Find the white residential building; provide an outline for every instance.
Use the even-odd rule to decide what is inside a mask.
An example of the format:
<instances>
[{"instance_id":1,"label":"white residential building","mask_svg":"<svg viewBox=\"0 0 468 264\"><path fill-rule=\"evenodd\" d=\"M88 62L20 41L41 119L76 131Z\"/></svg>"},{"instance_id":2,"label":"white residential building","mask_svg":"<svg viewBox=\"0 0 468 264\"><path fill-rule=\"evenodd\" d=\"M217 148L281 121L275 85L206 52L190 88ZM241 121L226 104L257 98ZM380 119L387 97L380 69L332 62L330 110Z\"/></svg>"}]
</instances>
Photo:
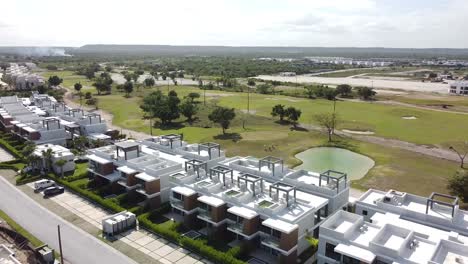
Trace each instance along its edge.
<instances>
[{"instance_id":1,"label":"white residential building","mask_svg":"<svg viewBox=\"0 0 468 264\"><path fill-rule=\"evenodd\" d=\"M457 81L450 84L449 92L450 94L459 95L468 95L468 81L464 80L462 81Z\"/></svg>"},{"instance_id":2,"label":"white residential building","mask_svg":"<svg viewBox=\"0 0 468 264\"><path fill-rule=\"evenodd\" d=\"M259 159L251 157L238 157L226 158L218 143L187 144L180 135L171 134L138 141L123 141L110 146L89 150L90 172L98 185L110 184L113 190L126 192L139 201L143 200L148 205L156 208L163 202L170 201L175 219L205 235L220 237L232 246L241 244L254 251L259 258L274 262L291 263L297 259L298 255L311 247L305 238L309 236L318 236L318 226L328 214L346 207L349 191L349 183L346 174L330 171L319 173L292 170L286 167L281 159L270 157Z\"/></svg>"},{"instance_id":3,"label":"white residential building","mask_svg":"<svg viewBox=\"0 0 468 264\"><path fill-rule=\"evenodd\" d=\"M64 147L59 145L48 144L38 145L35 150L33 154L36 156L43 158L38 166L42 169L47 168L48 165L52 166L53 171L58 174L64 173L70 172L75 170L74 154L68 149ZM51 160L49 162L43 153L48 151L49 148L52 152ZM62 168L55 163L60 160L65 160L66 162Z\"/></svg>"},{"instance_id":4,"label":"white residential building","mask_svg":"<svg viewBox=\"0 0 468 264\"><path fill-rule=\"evenodd\" d=\"M434 193L428 198L391 190L387 192L370 189L356 201L356 214L344 211L340 211L330 217L320 226L318 257L318 264L329 263L427 263L433 264L440 263L468 263L468 212L459 209L457 198L446 195Z\"/></svg>"}]
</instances>

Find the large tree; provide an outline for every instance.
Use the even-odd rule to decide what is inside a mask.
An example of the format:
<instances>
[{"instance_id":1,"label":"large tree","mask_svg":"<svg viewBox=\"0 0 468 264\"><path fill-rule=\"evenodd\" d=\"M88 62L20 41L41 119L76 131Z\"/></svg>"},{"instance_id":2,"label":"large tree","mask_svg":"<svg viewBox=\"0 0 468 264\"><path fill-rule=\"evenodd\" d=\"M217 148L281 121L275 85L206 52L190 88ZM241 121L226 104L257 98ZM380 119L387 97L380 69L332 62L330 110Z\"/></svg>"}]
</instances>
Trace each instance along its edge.
<instances>
[{"instance_id":1,"label":"large tree","mask_svg":"<svg viewBox=\"0 0 468 264\"><path fill-rule=\"evenodd\" d=\"M454 195L460 197L463 201L464 202L468 202L468 171L466 170L459 170L450 178L449 178L447 187L452 195Z\"/></svg>"},{"instance_id":2,"label":"large tree","mask_svg":"<svg viewBox=\"0 0 468 264\"><path fill-rule=\"evenodd\" d=\"M60 85L63 81L64 80L58 77L59 76L53 75L55 76L50 76L48 80L49 85L52 86L56 86Z\"/></svg>"},{"instance_id":3,"label":"large tree","mask_svg":"<svg viewBox=\"0 0 468 264\"><path fill-rule=\"evenodd\" d=\"M182 115L186 117L189 122L190 122L193 120L193 116L197 114L198 110L198 108L195 104L188 100L185 100L180 106L180 111L182 114Z\"/></svg>"},{"instance_id":4,"label":"large tree","mask_svg":"<svg viewBox=\"0 0 468 264\"><path fill-rule=\"evenodd\" d=\"M94 88L95 86L97 90L99 95L103 92L108 93L110 93L113 81L109 74L106 72L105 72L100 75L100 76L96 78L94 83L93 84Z\"/></svg>"},{"instance_id":5,"label":"large tree","mask_svg":"<svg viewBox=\"0 0 468 264\"><path fill-rule=\"evenodd\" d=\"M155 85L155 81L154 78L150 77L148 79L147 77L144 81L145 86L147 87L151 87Z\"/></svg>"},{"instance_id":6,"label":"large tree","mask_svg":"<svg viewBox=\"0 0 468 264\"><path fill-rule=\"evenodd\" d=\"M200 94L195 92L192 92L187 95L187 96L190 100L192 103L193 103L195 99L200 98Z\"/></svg>"},{"instance_id":7,"label":"large tree","mask_svg":"<svg viewBox=\"0 0 468 264\"><path fill-rule=\"evenodd\" d=\"M80 92L82 88L82 84L78 82L79 83L75 83L74 86L74 88L78 94Z\"/></svg>"},{"instance_id":8,"label":"large tree","mask_svg":"<svg viewBox=\"0 0 468 264\"><path fill-rule=\"evenodd\" d=\"M229 128L231 122L235 117L235 112L234 108L217 107L210 113L208 117L212 122L217 123L222 127L222 131L224 135L225 134L225 130Z\"/></svg>"},{"instance_id":9,"label":"large tree","mask_svg":"<svg viewBox=\"0 0 468 264\"><path fill-rule=\"evenodd\" d=\"M332 136L336 127L339 122L338 114L334 113L322 113L314 116L315 121L322 127L327 130L328 136L328 141L331 142L332 140Z\"/></svg>"},{"instance_id":10,"label":"large tree","mask_svg":"<svg viewBox=\"0 0 468 264\"><path fill-rule=\"evenodd\" d=\"M272 109L271 115L274 117L279 116L280 120L280 121L284 121L283 120L287 113L286 114L286 109L284 105L278 104L279 105L275 105Z\"/></svg>"},{"instance_id":11,"label":"large tree","mask_svg":"<svg viewBox=\"0 0 468 264\"><path fill-rule=\"evenodd\" d=\"M294 127L298 126L297 125L297 123L302 113L300 109L297 109L293 107L288 107L285 111L289 121L293 124Z\"/></svg>"},{"instance_id":12,"label":"large tree","mask_svg":"<svg viewBox=\"0 0 468 264\"><path fill-rule=\"evenodd\" d=\"M374 88L364 87L356 87L357 93L361 99L366 100L371 100L376 94L376 92L372 89Z\"/></svg>"},{"instance_id":13,"label":"large tree","mask_svg":"<svg viewBox=\"0 0 468 264\"><path fill-rule=\"evenodd\" d=\"M126 97L129 97L130 95L131 92L132 94L133 90L133 83L128 81L123 85L123 89L124 88L126 95Z\"/></svg>"},{"instance_id":14,"label":"large tree","mask_svg":"<svg viewBox=\"0 0 468 264\"><path fill-rule=\"evenodd\" d=\"M352 91L352 87L350 85L346 84L341 84L336 87L336 91L335 89L337 95L340 95L344 97L349 97L351 95Z\"/></svg>"},{"instance_id":15,"label":"large tree","mask_svg":"<svg viewBox=\"0 0 468 264\"><path fill-rule=\"evenodd\" d=\"M142 105L140 106L143 111L147 113L150 117L155 118L159 118L163 125L167 125L171 123L175 119L179 118L180 114L179 113L179 106L180 100L176 95L168 96L164 95L161 91L154 91L143 99Z\"/></svg>"}]
</instances>

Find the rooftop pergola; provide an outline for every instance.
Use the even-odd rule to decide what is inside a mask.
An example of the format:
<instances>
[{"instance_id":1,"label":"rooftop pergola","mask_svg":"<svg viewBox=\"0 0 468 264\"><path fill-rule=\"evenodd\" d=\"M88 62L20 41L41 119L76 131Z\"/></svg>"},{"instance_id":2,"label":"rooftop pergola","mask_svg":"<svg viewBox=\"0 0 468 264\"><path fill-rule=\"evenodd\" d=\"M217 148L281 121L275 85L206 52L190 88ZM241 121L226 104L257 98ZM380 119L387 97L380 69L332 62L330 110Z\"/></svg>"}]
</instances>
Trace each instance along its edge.
<instances>
[{"instance_id":1,"label":"rooftop pergola","mask_svg":"<svg viewBox=\"0 0 468 264\"><path fill-rule=\"evenodd\" d=\"M284 161L280 158L275 157L271 156L267 156L259 160L259 171L260 171L262 166L265 164L267 165L268 169L272 170L272 175L275 175L275 165L277 164L281 164L281 170L283 173L284 167Z\"/></svg>"},{"instance_id":2,"label":"rooftop pergola","mask_svg":"<svg viewBox=\"0 0 468 264\"><path fill-rule=\"evenodd\" d=\"M261 193L263 193L263 188L264 186L262 177L246 173L245 173L241 175L240 174L237 180L238 184L238 186L240 186L240 182L243 181L244 181L247 186L249 182L250 183L252 184L252 189L253 195L254 197L256 195L255 190L255 186L259 181L260 183ZM270 192L271 194L271 190L270 188Z\"/></svg>"},{"instance_id":3,"label":"rooftop pergola","mask_svg":"<svg viewBox=\"0 0 468 264\"><path fill-rule=\"evenodd\" d=\"M85 116L89 118L89 122L91 125L92 120L91 122L92 118L97 117L99 118L99 123L102 123L101 115L96 113L89 113Z\"/></svg>"},{"instance_id":4,"label":"rooftop pergola","mask_svg":"<svg viewBox=\"0 0 468 264\"><path fill-rule=\"evenodd\" d=\"M271 198L272 189L273 190L275 190L278 198L279 198L279 193L282 192L286 193L286 199L287 207L289 207L289 200L290 192L293 192L294 202L296 202L296 187L291 185L280 182L277 182L269 186L269 194Z\"/></svg>"},{"instance_id":5,"label":"rooftop pergola","mask_svg":"<svg viewBox=\"0 0 468 264\"><path fill-rule=\"evenodd\" d=\"M223 178L223 184L225 187L226 183L226 174L230 174L232 184L233 182L234 184L233 171L231 168L224 166L219 165L210 169L209 176L211 180L214 174L215 175L218 177L219 180L221 174Z\"/></svg>"},{"instance_id":6,"label":"rooftop pergola","mask_svg":"<svg viewBox=\"0 0 468 264\"><path fill-rule=\"evenodd\" d=\"M84 112L82 109L76 108L72 108L74 109L68 109L68 114L71 116L75 117L75 114L81 112L82 116Z\"/></svg>"},{"instance_id":7,"label":"rooftop pergola","mask_svg":"<svg viewBox=\"0 0 468 264\"><path fill-rule=\"evenodd\" d=\"M77 132L81 135L80 125L79 125L75 123L70 123L72 124L67 124L63 127L65 127L65 131L70 132L71 136L72 141L73 140L75 131L79 131Z\"/></svg>"},{"instance_id":8,"label":"rooftop pergola","mask_svg":"<svg viewBox=\"0 0 468 264\"><path fill-rule=\"evenodd\" d=\"M211 160L211 150L213 149L217 149L218 151L218 158L221 154L220 145L216 143L210 142L206 142L208 143L204 143L198 144L198 154L199 156L202 149L207 150L209 155L209 159Z\"/></svg>"},{"instance_id":9,"label":"rooftop pergola","mask_svg":"<svg viewBox=\"0 0 468 264\"><path fill-rule=\"evenodd\" d=\"M58 128L61 128L60 121L59 119L55 118L50 118L42 120L42 125L47 128L48 131L49 129L49 125L50 123L54 123L58 124Z\"/></svg>"},{"instance_id":10,"label":"rooftop pergola","mask_svg":"<svg viewBox=\"0 0 468 264\"><path fill-rule=\"evenodd\" d=\"M58 103L54 103L53 105L53 109L56 113L57 112L57 108L60 106L63 107L64 112L66 108L66 105L65 104L61 102L56 102Z\"/></svg>"},{"instance_id":11,"label":"rooftop pergola","mask_svg":"<svg viewBox=\"0 0 468 264\"><path fill-rule=\"evenodd\" d=\"M429 197L426 203L426 213L427 215L429 211L429 207L431 209L433 208L433 204L438 204L446 206L451 207L452 211L452 217L454 216L455 210L459 203L459 198L455 196L433 192ZM452 202L448 202L437 200L435 199L439 197L440 198L452 199Z\"/></svg>"},{"instance_id":12,"label":"rooftop pergola","mask_svg":"<svg viewBox=\"0 0 468 264\"><path fill-rule=\"evenodd\" d=\"M116 159L118 159L119 155L119 150L121 150L124 152L125 160L127 160L127 152L132 151L137 151L137 157L141 156L140 155L140 152L139 143L131 141L125 141L121 142L118 142L114 144L116 146L116 150L117 156L116 154Z\"/></svg>"},{"instance_id":13,"label":"rooftop pergola","mask_svg":"<svg viewBox=\"0 0 468 264\"><path fill-rule=\"evenodd\" d=\"M340 181L344 178L345 182L345 188L347 184L347 174L345 173L340 172L332 170L328 170L320 174L319 179L319 186L322 186L322 179L325 179L327 184L329 184L330 180L336 182L336 186L337 194L339 191L339 185Z\"/></svg>"},{"instance_id":14,"label":"rooftop pergola","mask_svg":"<svg viewBox=\"0 0 468 264\"><path fill-rule=\"evenodd\" d=\"M206 173L208 169L207 164L207 163L203 161L195 159L193 159L185 162L185 170L187 173L189 166L192 166L194 170L197 174L197 178L201 177L200 176L199 170L200 168L204 168ZM210 176L211 178L211 175Z\"/></svg>"},{"instance_id":15,"label":"rooftop pergola","mask_svg":"<svg viewBox=\"0 0 468 264\"><path fill-rule=\"evenodd\" d=\"M161 139L164 139L169 140L171 148L172 150L173 146L173 142L177 140L181 141L180 142L180 146L182 146L182 144L183 136L178 134L170 134L166 135L163 135L162 134Z\"/></svg>"}]
</instances>

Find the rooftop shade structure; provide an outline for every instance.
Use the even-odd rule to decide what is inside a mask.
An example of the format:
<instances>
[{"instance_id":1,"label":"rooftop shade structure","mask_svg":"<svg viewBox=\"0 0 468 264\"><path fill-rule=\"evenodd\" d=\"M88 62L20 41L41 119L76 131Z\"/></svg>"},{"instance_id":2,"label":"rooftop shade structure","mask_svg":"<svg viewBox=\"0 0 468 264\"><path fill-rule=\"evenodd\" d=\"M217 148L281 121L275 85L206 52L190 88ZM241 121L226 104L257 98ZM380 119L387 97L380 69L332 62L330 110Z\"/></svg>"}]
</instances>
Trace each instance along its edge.
<instances>
[{"instance_id":1,"label":"rooftop shade structure","mask_svg":"<svg viewBox=\"0 0 468 264\"><path fill-rule=\"evenodd\" d=\"M255 190L255 186L259 181L260 183L261 193L263 193L263 189L264 185L263 182L263 178L259 176L257 176L250 174L246 173L239 176L237 180L238 182L238 186L240 186L240 182L243 181L244 181L247 186L249 182L250 183L252 184L252 188L253 196L255 196L256 195Z\"/></svg>"},{"instance_id":2,"label":"rooftop shade structure","mask_svg":"<svg viewBox=\"0 0 468 264\"><path fill-rule=\"evenodd\" d=\"M119 155L119 150L124 150L125 160L127 160L127 152L136 150L137 152L137 157L141 156L140 155L140 151L139 144L138 142L130 141L124 141L122 142L118 142L114 144L116 147L116 159L118 159Z\"/></svg>"},{"instance_id":3,"label":"rooftop shade structure","mask_svg":"<svg viewBox=\"0 0 468 264\"><path fill-rule=\"evenodd\" d=\"M344 177L345 183L345 188L347 184L347 174L345 173L340 172L332 170L328 170L320 174L319 179L319 186L322 186L322 179L325 179L327 184L329 184L331 179L333 181L336 183L336 188L338 194L339 191L339 183Z\"/></svg>"},{"instance_id":4,"label":"rooftop shade structure","mask_svg":"<svg viewBox=\"0 0 468 264\"><path fill-rule=\"evenodd\" d=\"M209 159L211 159L211 149L217 149L218 151L218 158L220 155L220 151L221 153L220 146L220 145L216 143L208 142L206 143L202 143L198 145L198 154L200 155L201 150L203 149L207 150L209 155Z\"/></svg>"},{"instance_id":5,"label":"rooftop shade structure","mask_svg":"<svg viewBox=\"0 0 468 264\"><path fill-rule=\"evenodd\" d=\"M182 137L182 135L174 134L169 134L167 135L163 135L162 134L161 139L169 140L171 148L172 150L173 146L173 142L179 140L180 142L180 146L182 146L183 135Z\"/></svg>"},{"instance_id":6,"label":"rooftop shade structure","mask_svg":"<svg viewBox=\"0 0 468 264\"><path fill-rule=\"evenodd\" d=\"M454 215L456 205L457 207L459 202L459 201L458 197L452 196L450 195L433 192L429 197L426 203L426 214L428 214L429 208L432 209L433 209L433 205L436 204L444 205L452 208L452 218ZM436 200L437 197L442 198L444 198L452 200L452 202L447 202Z\"/></svg>"},{"instance_id":7,"label":"rooftop shade structure","mask_svg":"<svg viewBox=\"0 0 468 264\"><path fill-rule=\"evenodd\" d=\"M280 158L275 157L271 156L267 156L259 160L259 170L261 170L261 168L265 163L270 170L271 168L272 174L273 175L275 175L275 165L277 164L281 164L281 171L285 170L284 169L284 163L282 159Z\"/></svg>"},{"instance_id":8,"label":"rooftop shade structure","mask_svg":"<svg viewBox=\"0 0 468 264\"><path fill-rule=\"evenodd\" d=\"M232 184L234 181L233 171L231 168L224 166L219 165L210 169L209 175L211 180L213 175L217 175L218 179L219 179L222 174L223 180L223 185L226 186L226 174L230 174Z\"/></svg>"},{"instance_id":9,"label":"rooftop shade structure","mask_svg":"<svg viewBox=\"0 0 468 264\"><path fill-rule=\"evenodd\" d=\"M272 196L272 190L275 190L278 198L280 192L284 192L286 195L286 203L289 208L289 200L290 192L293 191L294 202L296 202L296 187L295 187L291 185L280 182L277 182L269 186L269 194L271 198Z\"/></svg>"},{"instance_id":10,"label":"rooftop shade structure","mask_svg":"<svg viewBox=\"0 0 468 264\"><path fill-rule=\"evenodd\" d=\"M201 168L204 168L206 173L207 169L207 163L200 160L193 159L185 162L185 171L188 171L188 168L192 167L197 174L197 179L200 175L199 169Z\"/></svg>"}]
</instances>

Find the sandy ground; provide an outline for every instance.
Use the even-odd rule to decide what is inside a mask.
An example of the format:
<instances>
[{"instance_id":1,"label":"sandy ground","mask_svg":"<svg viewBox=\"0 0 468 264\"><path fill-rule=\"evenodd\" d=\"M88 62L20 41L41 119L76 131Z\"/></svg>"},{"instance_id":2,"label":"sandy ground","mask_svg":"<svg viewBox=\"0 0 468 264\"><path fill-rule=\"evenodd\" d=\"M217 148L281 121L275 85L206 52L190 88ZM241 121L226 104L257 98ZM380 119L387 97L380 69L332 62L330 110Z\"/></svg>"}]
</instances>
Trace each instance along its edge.
<instances>
[{"instance_id":1,"label":"sandy ground","mask_svg":"<svg viewBox=\"0 0 468 264\"><path fill-rule=\"evenodd\" d=\"M334 85L347 84L354 86L366 86L373 87L377 89L397 89L411 91L431 92L448 93L449 84L437 83L432 83L412 81L385 80L381 79L368 79L361 77L351 78L353 77L345 77L333 78L303 75L288 77L268 75L262 75L255 77L264 80L274 80L278 81L295 83L296 81L299 83L318 83Z\"/></svg>"}]
</instances>

